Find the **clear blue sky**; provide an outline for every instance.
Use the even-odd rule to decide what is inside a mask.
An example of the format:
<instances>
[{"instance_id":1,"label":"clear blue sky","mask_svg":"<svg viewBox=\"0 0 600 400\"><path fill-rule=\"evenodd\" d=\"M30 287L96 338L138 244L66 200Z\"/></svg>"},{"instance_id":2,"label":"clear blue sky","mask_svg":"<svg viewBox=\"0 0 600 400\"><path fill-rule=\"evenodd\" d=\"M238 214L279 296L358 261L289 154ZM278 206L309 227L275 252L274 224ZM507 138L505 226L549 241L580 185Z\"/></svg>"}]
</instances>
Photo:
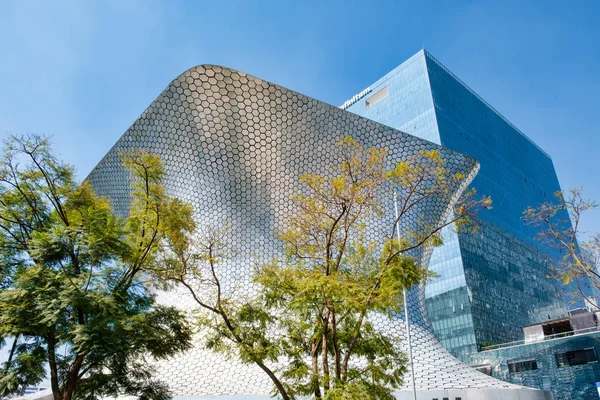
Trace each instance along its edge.
<instances>
[{"instance_id":1,"label":"clear blue sky","mask_svg":"<svg viewBox=\"0 0 600 400\"><path fill-rule=\"evenodd\" d=\"M600 185L597 178L600 138L599 106L600 88L600 0L563 1L283 1L134 1L52 1L0 0L0 135L31 132L50 134L63 158L76 166L83 179L117 139L174 77L196 64L219 64L241 70L337 106L423 47L429 51L552 156L563 189L584 185L588 195L600 201ZM599 212L594 213L584 226L587 230L600 231Z\"/></svg>"}]
</instances>

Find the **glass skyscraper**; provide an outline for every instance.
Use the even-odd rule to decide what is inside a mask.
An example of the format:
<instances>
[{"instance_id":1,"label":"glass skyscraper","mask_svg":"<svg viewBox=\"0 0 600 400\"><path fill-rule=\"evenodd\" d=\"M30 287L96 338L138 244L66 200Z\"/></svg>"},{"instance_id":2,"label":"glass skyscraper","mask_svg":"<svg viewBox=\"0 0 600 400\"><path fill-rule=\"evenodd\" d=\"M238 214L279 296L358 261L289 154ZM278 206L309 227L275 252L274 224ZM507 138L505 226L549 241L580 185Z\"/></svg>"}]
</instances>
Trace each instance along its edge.
<instances>
[{"instance_id":1,"label":"glass skyscraper","mask_svg":"<svg viewBox=\"0 0 600 400\"><path fill-rule=\"evenodd\" d=\"M477 234L457 233L450 228L443 233L445 244L434 251L429 268L438 274L425 288L428 315L436 336L452 354L469 364L471 355L483 346L522 339L522 326L567 315L569 305L561 285L548 277L549 268L561 258L559 251L535 240L536 230L521 220L522 212L529 206L537 206L554 198L553 193L561 189L551 159L547 154L426 51L422 50L343 105L349 111L471 156L480 162L482 168L472 184L479 194L492 196L493 208L479 213L481 228Z\"/></svg>"}]
</instances>

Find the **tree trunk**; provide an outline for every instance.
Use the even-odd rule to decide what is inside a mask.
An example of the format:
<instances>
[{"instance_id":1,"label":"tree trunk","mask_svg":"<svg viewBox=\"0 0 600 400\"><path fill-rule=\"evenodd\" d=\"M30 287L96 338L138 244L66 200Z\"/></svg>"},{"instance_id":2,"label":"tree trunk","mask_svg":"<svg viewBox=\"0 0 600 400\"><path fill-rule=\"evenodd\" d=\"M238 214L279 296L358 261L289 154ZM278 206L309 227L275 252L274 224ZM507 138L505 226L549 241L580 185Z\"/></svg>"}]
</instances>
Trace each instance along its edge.
<instances>
[{"instance_id":1,"label":"tree trunk","mask_svg":"<svg viewBox=\"0 0 600 400\"><path fill-rule=\"evenodd\" d=\"M327 331L328 326L326 320L324 326L324 331L322 335L322 347L321 351L322 355L323 373L323 395L327 394L327 393L330 388L330 375L328 359L328 354ZM327 315L327 320L329 317Z\"/></svg>"},{"instance_id":2,"label":"tree trunk","mask_svg":"<svg viewBox=\"0 0 600 400\"><path fill-rule=\"evenodd\" d=\"M319 380L318 355L318 346L319 342L317 339L313 339L312 342L311 354L312 362L312 381L313 385L314 395L316 399L321 399L321 396Z\"/></svg>"},{"instance_id":3,"label":"tree trunk","mask_svg":"<svg viewBox=\"0 0 600 400\"><path fill-rule=\"evenodd\" d=\"M265 365L262 362L256 361L255 362L271 379L274 383L280 395L282 396L283 400L290 400L290 398L287 393L283 385L271 370Z\"/></svg>"},{"instance_id":4,"label":"tree trunk","mask_svg":"<svg viewBox=\"0 0 600 400\"><path fill-rule=\"evenodd\" d=\"M49 367L51 376L51 387L53 394L54 400L62 400L62 394L60 391L58 380L58 370L56 360L56 339L53 333L47 337Z\"/></svg>"},{"instance_id":5,"label":"tree trunk","mask_svg":"<svg viewBox=\"0 0 600 400\"><path fill-rule=\"evenodd\" d=\"M341 379L344 383L346 381L347 377L348 366L349 360L360 335L360 331L364 317L364 312L365 311L361 312L357 321L354 334L351 342L349 345L343 360L341 368L342 370Z\"/></svg>"},{"instance_id":6,"label":"tree trunk","mask_svg":"<svg viewBox=\"0 0 600 400\"><path fill-rule=\"evenodd\" d=\"M334 352L335 362L335 375L337 380L341 380L341 354L339 348L338 340L337 335L337 324L335 312L335 308L331 312L331 320L332 342Z\"/></svg>"},{"instance_id":7,"label":"tree trunk","mask_svg":"<svg viewBox=\"0 0 600 400\"><path fill-rule=\"evenodd\" d=\"M244 347L242 338L238 335L234 326L231 322L228 316L220 305L218 305L218 309L208 307L198 300L194 291L190 287L186 285L191 292L198 303L205 308L217 313L222 318L231 334L232 335L231 339L239 346ZM283 400L291 400L285 388L281 382L277 377L260 359L253 357L253 361L268 375L275 385Z\"/></svg>"},{"instance_id":8,"label":"tree trunk","mask_svg":"<svg viewBox=\"0 0 600 400\"><path fill-rule=\"evenodd\" d=\"M5 372L7 373L14 356L16 349L18 344L19 334L17 334L14 339L9 356L9 357L6 363L6 368Z\"/></svg>"},{"instance_id":9,"label":"tree trunk","mask_svg":"<svg viewBox=\"0 0 600 400\"><path fill-rule=\"evenodd\" d=\"M85 357L84 355L77 355L70 370L68 375L66 384L62 396L62 400L72 400L75 389L80 378L79 374L84 361Z\"/></svg>"}]
</instances>

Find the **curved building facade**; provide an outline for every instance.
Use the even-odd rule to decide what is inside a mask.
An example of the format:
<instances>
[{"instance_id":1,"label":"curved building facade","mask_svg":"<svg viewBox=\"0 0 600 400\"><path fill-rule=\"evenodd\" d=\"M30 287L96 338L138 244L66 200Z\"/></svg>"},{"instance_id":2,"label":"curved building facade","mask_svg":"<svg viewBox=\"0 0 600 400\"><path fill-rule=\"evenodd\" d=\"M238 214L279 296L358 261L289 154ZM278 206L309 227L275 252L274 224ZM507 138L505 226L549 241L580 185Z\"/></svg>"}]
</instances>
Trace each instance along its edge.
<instances>
[{"instance_id":1,"label":"curved building facade","mask_svg":"<svg viewBox=\"0 0 600 400\"><path fill-rule=\"evenodd\" d=\"M290 197L300 189L299 176L305 172L326 172L332 166L329 160L335 142L342 136L350 135L365 145L388 148L390 162L402 160L423 150L438 149L453 170L473 178L479 168L477 162L469 157L241 72L217 66L203 65L188 70L173 81L123 135L88 177L98 193L110 197L117 212L127 214L129 201L130 179L121 164L119 152L123 150L142 149L158 154L165 163L167 193L193 204L199 226L218 225L226 222L233 225L230 240L239 255L234 262L222 265L221 276L239 296L252 291L249 279L252 263L257 255L268 258L276 254L281 246L274 234L291 209ZM505 383L473 370L450 355L433 336L426 314L423 291L421 286L409 294L410 326L413 340L414 380L421 399L443 398L480 399L548 399L548 393ZM157 365L158 376L169 383L174 396L242 395L266 395L272 390L271 382L258 367L242 364L205 350L199 345L190 351ZM433 199L414 212L413 222L425 215L434 223L444 220L452 210L450 204ZM159 301L191 310L195 305L184 293L176 290L159 294ZM379 318L378 326L403 339L405 331L403 319ZM398 392L399 399L406 395L412 379L409 374L405 378L406 389ZM423 264L428 264L430 253L417 254ZM392 225L393 208L391 198L387 214ZM465 187L455 187L457 196Z\"/></svg>"}]
</instances>

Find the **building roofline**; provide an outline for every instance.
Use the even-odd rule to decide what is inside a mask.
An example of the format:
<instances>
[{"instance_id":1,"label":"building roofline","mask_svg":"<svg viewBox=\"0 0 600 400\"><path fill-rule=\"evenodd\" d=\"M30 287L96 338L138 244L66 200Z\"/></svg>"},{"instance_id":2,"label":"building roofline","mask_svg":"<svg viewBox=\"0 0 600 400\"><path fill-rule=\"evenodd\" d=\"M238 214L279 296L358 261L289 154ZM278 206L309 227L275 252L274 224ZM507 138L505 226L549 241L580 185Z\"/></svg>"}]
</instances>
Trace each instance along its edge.
<instances>
[{"instance_id":1,"label":"building roofline","mask_svg":"<svg viewBox=\"0 0 600 400\"><path fill-rule=\"evenodd\" d=\"M528 141L550 159L552 159L550 155L526 135L518 128L491 105L476 92L465 83L453 73L444 65L426 50L423 49L418 52L423 52L424 55L428 57L472 94L489 108L506 123L516 131L524 138Z\"/></svg>"}]
</instances>

